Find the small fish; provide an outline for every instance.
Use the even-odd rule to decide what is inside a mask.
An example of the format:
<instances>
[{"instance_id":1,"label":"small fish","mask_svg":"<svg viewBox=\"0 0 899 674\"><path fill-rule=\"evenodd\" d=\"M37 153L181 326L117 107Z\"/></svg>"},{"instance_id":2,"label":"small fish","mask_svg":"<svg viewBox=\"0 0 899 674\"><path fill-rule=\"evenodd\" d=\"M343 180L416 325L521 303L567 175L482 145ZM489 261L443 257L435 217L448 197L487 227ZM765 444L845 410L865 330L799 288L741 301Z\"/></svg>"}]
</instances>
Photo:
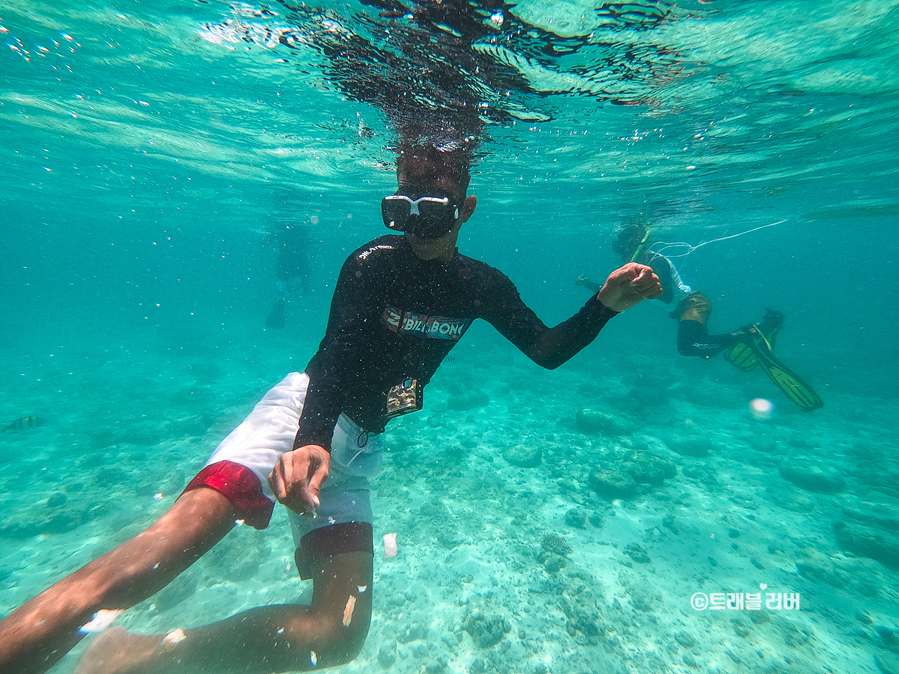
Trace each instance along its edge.
<instances>
[{"instance_id":1,"label":"small fish","mask_svg":"<svg viewBox=\"0 0 899 674\"><path fill-rule=\"evenodd\" d=\"M33 428L43 425L43 420L36 416L25 416L13 421L4 428L4 432L16 432Z\"/></svg>"}]
</instances>

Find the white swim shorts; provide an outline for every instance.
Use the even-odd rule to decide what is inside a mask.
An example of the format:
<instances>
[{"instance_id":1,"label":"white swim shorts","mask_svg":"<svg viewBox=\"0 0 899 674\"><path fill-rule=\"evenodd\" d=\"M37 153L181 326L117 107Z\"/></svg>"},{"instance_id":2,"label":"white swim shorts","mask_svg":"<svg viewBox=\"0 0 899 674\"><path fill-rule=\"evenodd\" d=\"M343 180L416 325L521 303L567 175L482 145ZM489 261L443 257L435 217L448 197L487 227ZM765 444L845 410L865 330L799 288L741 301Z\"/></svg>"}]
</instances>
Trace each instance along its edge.
<instances>
[{"instance_id":1,"label":"white swim shorts","mask_svg":"<svg viewBox=\"0 0 899 674\"><path fill-rule=\"evenodd\" d=\"M292 450L310 378L305 373L291 373L265 395L248 416L215 450L200 473L188 484L185 491L203 487L213 488L227 497L240 510L245 522L259 530L268 527L275 501L267 479L283 453ZM312 554L329 554L357 549L371 550L371 526L373 519L371 508L369 478L378 474L382 466L383 441L380 435L367 432L341 413L332 436L330 474L320 490L321 505L313 516L289 512L300 566L301 556ZM327 532L311 533L327 527L335 527Z\"/></svg>"}]
</instances>

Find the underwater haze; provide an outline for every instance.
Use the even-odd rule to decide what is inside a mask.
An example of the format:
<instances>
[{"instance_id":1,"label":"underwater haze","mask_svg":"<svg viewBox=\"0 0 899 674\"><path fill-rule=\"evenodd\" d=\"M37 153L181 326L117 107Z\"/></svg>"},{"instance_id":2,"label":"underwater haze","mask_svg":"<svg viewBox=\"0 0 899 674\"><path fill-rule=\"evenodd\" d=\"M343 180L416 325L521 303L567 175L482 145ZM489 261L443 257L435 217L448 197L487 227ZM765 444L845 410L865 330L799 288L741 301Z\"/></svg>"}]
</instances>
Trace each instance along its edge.
<instances>
[{"instance_id":1,"label":"underwater haze","mask_svg":"<svg viewBox=\"0 0 899 674\"><path fill-rule=\"evenodd\" d=\"M337 272L349 253L384 233L379 200L396 190L395 148L419 115L474 148L471 186L479 207L460 232L459 251L503 270L544 323L555 326L589 298L578 276L600 282L622 262L611 246L622 226L644 222L689 285L712 300L711 333L733 332L775 309L786 316L773 352L824 400L822 408L804 412L757 367L745 373L720 356L706 360L679 356L670 305L648 300L611 321L592 345L552 373L536 366L484 322L474 325L426 390L424 410L389 424L384 473L373 481L376 550L373 621L365 647L345 672L550 673L899 673L899 368L892 363L899 331L899 2L827 0L640 2L289 2L0 0L0 616L148 526L167 509L217 445L285 374L304 369L324 334ZM118 616L116 624L139 633L163 633L203 625L259 605L309 601L311 586L297 577L286 511L279 505L266 531L240 527L160 593ZM293 275L278 274L288 230L303 232ZM72 673L88 638L50 671ZM286 298L283 328L271 322L270 310L281 292ZM385 558L379 541L395 532L399 554Z\"/></svg>"}]
</instances>

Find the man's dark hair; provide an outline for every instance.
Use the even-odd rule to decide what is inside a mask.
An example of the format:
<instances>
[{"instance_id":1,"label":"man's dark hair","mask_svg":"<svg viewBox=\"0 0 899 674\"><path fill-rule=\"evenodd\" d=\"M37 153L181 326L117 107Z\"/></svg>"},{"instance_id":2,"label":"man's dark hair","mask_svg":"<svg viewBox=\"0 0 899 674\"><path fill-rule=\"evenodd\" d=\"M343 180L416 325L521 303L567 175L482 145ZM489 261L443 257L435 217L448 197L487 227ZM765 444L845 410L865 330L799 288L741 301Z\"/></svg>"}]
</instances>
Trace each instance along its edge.
<instances>
[{"instance_id":1,"label":"man's dark hair","mask_svg":"<svg viewBox=\"0 0 899 674\"><path fill-rule=\"evenodd\" d=\"M632 254L644 240L648 233L648 229L645 223L639 220L631 222L618 231L617 239L612 242L612 248L616 253L627 256Z\"/></svg>"},{"instance_id":2,"label":"man's dark hair","mask_svg":"<svg viewBox=\"0 0 899 674\"><path fill-rule=\"evenodd\" d=\"M468 148L463 145L449 144L439 148L431 144L419 144L403 143L397 149L398 153L397 166L399 170L405 164L417 159L421 161L416 167L416 178L426 180L437 175L438 171L448 171L462 191L466 191L470 182L470 171L471 157Z\"/></svg>"}]
</instances>

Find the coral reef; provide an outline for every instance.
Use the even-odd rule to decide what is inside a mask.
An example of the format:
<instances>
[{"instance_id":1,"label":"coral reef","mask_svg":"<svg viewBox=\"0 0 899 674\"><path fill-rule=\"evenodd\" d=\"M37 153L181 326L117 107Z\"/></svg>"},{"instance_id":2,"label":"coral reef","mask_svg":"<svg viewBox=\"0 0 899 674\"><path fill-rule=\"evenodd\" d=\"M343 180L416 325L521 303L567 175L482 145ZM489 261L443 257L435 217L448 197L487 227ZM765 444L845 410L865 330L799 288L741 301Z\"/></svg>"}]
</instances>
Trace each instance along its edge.
<instances>
[{"instance_id":1,"label":"coral reef","mask_svg":"<svg viewBox=\"0 0 899 674\"><path fill-rule=\"evenodd\" d=\"M497 645L511 629L510 623L504 616L497 614L486 614L477 609L472 609L463 620L463 629L468 632L477 646L484 649Z\"/></svg>"}]
</instances>

